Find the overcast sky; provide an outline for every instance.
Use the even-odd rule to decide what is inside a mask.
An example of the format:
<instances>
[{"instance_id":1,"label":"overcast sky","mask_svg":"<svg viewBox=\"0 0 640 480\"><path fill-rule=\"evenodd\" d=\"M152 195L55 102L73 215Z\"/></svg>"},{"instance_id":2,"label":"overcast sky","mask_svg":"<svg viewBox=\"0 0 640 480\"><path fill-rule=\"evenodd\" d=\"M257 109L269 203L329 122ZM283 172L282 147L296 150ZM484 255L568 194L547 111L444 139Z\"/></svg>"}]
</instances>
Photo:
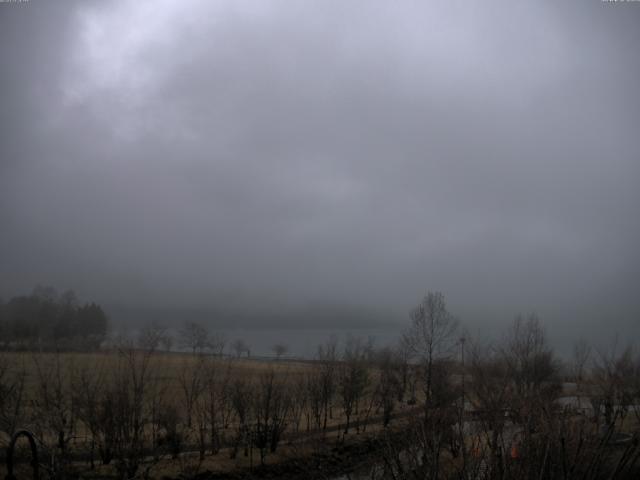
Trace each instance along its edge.
<instances>
[{"instance_id":1,"label":"overcast sky","mask_svg":"<svg viewBox=\"0 0 640 480\"><path fill-rule=\"evenodd\" d=\"M225 305L251 312L326 305L365 307L373 314L400 321L427 290L444 291L451 310L472 328L522 312L537 311L551 330L629 335L640 331L640 3L603 3L597 0L516 2L264 1L32 1L22 4L0 3L0 295L5 298L31 290L38 283L76 289L80 296L112 306L208 309Z\"/></svg>"}]
</instances>

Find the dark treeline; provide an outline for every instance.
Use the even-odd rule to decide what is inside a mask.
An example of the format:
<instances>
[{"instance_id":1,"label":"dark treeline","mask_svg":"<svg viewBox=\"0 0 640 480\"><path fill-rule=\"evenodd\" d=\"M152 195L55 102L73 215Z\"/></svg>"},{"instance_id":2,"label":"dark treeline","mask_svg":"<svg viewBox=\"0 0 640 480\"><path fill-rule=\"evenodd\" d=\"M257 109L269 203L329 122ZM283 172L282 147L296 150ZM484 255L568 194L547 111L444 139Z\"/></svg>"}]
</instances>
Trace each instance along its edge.
<instances>
[{"instance_id":1,"label":"dark treeline","mask_svg":"<svg viewBox=\"0 0 640 480\"><path fill-rule=\"evenodd\" d=\"M52 287L37 286L30 295L12 297L5 303L0 299L0 335L1 347L5 349L40 349L92 350L99 348L106 336L109 324L108 319L102 308L94 303L80 304L74 292L69 290L59 295Z\"/></svg>"}]
</instances>

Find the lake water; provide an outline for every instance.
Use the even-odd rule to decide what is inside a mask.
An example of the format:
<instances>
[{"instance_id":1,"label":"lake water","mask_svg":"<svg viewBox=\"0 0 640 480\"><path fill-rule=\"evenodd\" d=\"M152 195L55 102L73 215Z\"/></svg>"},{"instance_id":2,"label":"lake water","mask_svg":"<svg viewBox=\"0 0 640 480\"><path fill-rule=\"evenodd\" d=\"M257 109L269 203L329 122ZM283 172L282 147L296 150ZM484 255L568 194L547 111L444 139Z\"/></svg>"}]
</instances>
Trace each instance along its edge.
<instances>
[{"instance_id":1,"label":"lake water","mask_svg":"<svg viewBox=\"0 0 640 480\"><path fill-rule=\"evenodd\" d=\"M319 345L325 343L335 336L338 341L338 351L341 352L347 339L351 336L367 341L371 337L376 347L392 346L397 342L402 333L402 327L386 326L363 329L338 329L282 328L263 329L257 328L219 328L210 333L222 336L226 341L225 353L233 354L231 346L235 340L241 339L249 346L252 357L259 356L270 357L274 356L273 346L277 344L283 344L287 346L288 350L286 357L293 358L313 358L316 354ZM177 329L169 329L169 333L174 337L173 350L180 351L179 333ZM130 338L136 338L138 331L133 328L122 332L115 332Z\"/></svg>"},{"instance_id":2,"label":"lake water","mask_svg":"<svg viewBox=\"0 0 640 480\"><path fill-rule=\"evenodd\" d=\"M272 348L274 344L282 343L288 346L288 356L312 358L316 353L319 344L326 343L334 334L338 340L339 351L350 336L366 339L372 337L377 347L392 345L398 340L401 334L401 328L384 327L386 328L358 329L232 329L231 328L218 330L226 339L228 348L235 339L243 339L250 347L252 355L263 356L273 356Z\"/></svg>"}]
</instances>

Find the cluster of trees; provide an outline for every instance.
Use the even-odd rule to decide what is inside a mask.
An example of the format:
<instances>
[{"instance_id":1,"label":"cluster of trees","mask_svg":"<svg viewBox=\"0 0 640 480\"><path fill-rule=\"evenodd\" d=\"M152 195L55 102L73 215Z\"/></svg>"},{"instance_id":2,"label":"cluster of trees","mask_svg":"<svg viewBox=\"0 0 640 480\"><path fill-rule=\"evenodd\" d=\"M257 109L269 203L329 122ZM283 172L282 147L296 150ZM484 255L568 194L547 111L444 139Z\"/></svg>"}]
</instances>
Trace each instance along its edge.
<instances>
[{"instance_id":1,"label":"cluster of trees","mask_svg":"<svg viewBox=\"0 0 640 480\"><path fill-rule=\"evenodd\" d=\"M75 349L97 349L105 339L109 325L108 319L101 307L94 303L80 304L74 292L70 290L59 295L52 287L36 287L30 295L12 297L6 304L0 299L0 337L1 347L5 349L48 349L52 348Z\"/></svg>"},{"instance_id":2,"label":"cluster of trees","mask_svg":"<svg viewBox=\"0 0 640 480\"><path fill-rule=\"evenodd\" d=\"M546 339L544 330L536 316L517 317L500 342L483 345L460 333L457 323L448 311L441 293L428 293L412 315L412 326L405 338L420 366L423 412L421 417L406 424L401 436L389 432L384 435L383 461L380 468L384 478L447 479L452 478L497 479L640 479L640 356L634 355L631 346L623 351L594 352L583 342L577 342L572 361L563 363L555 356ZM572 396L566 396L566 388L573 388ZM632 426L627 420L630 415L636 420Z\"/></svg>"},{"instance_id":3,"label":"cluster of trees","mask_svg":"<svg viewBox=\"0 0 640 480\"><path fill-rule=\"evenodd\" d=\"M302 368L275 361L267 366L239 361L236 356L224 357L197 349L185 355L166 355L161 353L165 332L155 325L142 330L137 341L122 340L90 361L77 362L74 355L59 353L6 354L0 358L0 430L7 439L23 426L30 425L40 442L55 458L56 475L77 471L79 458L85 458L82 469L99 463L110 465L121 479L147 475L161 457L171 457L184 468L184 473L194 473L206 456L218 454L223 446L231 459L243 454L257 465L278 449L285 435L299 443L311 438L322 439L330 431L346 434L353 430L364 431L374 417L384 412L384 423L389 426L393 409L403 396L398 366L390 349L375 350L371 341L350 338L340 352L335 338L319 347L317 358ZM182 455L187 451L198 455Z\"/></svg>"},{"instance_id":4,"label":"cluster of trees","mask_svg":"<svg viewBox=\"0 0 640 480\"><path fill-rule=\"evenodd\" d=\"M247 347L242 341L231 344L235 355L221 356L226 343L199 324L184 323L179 339L189 355L162 355L168 336L165 330L153 325L142 330L137 341L123 340L104 351L94 363L75 364L73 355L33 353L31 362L16 362L11 354L0 360L0 430L8 436L24 425L32 425L37 436L54 456L57 473L79 468L78 457L89 458L86 464L112 464L119 478L149 477L160 458L172 457L186 476L196 473L205 457L224 453L232 458L245 455L253 464L262 463L285 442L307 453L328 448L364 431L376 438L379 452L375 478L456 479L561 479L640 478L640 358L630 348L623 351L593 352L583 341L576 344L573 361L563 364L550 347L537 317L517 318L499 342L483 345L464 334L448 310L442 293L428 293L411 314L411 325L395 347L376 348L372 339L350 338L341 346L334 337L319 346L315 358L301 366L285 362L257 363L238 360ZM560 403L568 379L574 387L574 402Z\"/></svg>"}]
</instances>

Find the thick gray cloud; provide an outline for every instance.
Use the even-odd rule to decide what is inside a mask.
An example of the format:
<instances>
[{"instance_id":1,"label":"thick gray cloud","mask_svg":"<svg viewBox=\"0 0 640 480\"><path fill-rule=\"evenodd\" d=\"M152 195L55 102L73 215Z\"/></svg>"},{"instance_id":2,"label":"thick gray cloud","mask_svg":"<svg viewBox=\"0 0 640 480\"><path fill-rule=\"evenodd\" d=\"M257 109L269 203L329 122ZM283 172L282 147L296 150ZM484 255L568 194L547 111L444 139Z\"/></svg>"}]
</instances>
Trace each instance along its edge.
<instances>
[{"instance_id":1,"label":"thick gray cloud","mask_svg":"<svg viewBox=\"0 0 640 480\"><path fill-rule=\"evenodd\" d=\"M80 294L115 306L219 308L223 304L244 312L277 311L309 305L365 306L382 317L401 318L427 288L445 291L453 309L473 329L489 319L507 319L518 311L536 311L559 332L598 331L638 332L639 317L640 163L640 55L640 4L589 2L223 2L191 1L41 2L0 5L0 54L2 62L0 172L0 293L6 297L43 282L76 289Z\"/></svg>"}]
</instances>

